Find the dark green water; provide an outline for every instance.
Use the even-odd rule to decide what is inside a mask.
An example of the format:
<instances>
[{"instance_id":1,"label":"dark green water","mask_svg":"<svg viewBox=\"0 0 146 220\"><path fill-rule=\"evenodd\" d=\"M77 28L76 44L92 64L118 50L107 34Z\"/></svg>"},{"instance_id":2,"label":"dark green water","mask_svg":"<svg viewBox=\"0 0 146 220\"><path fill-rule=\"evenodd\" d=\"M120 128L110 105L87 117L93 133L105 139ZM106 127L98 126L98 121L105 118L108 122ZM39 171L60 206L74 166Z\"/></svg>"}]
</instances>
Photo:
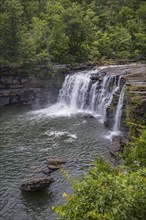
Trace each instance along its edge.
<instances>
[{"instance_id":1,"label":"dark green water","mask_svg":"<svg viewBox=\"0 0 146 220\"><path fill-rule=\"evenodd\" d=\"M81 174L85 172L85 168L89 167L90 162L94 160L94 158L100 155L106 156L108 149L108 141L104 137L108 132L103 125L93 118L86 119L81 115L69 117L61 117L51 118L48 116L33 114L29 114L30 110L25 108L17 107L11 107L7 108L0 109L0 158L1 162L0 167L0 176L1 180L0 189L0 220L55 220L57 219L56 215L52 212L51 207L60 204L65 201L62 197L63 191L72 192L71 187L63 175L58 170L51 175L54 177L55 181L47 190L37 193L23 193L19 190L22 180L26 177L39 175L34 173L37 168L45 166L46 158L54 156L64 157L70 161L63 167L74 177L79 178Z\"/></svg>"}]
</instances>

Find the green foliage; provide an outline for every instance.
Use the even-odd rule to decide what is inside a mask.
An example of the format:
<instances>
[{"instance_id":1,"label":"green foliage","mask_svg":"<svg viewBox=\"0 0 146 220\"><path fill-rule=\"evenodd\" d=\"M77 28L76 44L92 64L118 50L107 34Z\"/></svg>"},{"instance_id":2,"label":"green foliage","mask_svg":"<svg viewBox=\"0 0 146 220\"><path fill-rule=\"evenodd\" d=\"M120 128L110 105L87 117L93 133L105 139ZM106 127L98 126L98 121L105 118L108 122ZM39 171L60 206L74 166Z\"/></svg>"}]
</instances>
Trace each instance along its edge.
<instances>
[{"instance_id":1,"label":"green foliage","mask_svg":"<svg viewBox=\"0 0 146 220\"><path fill-rule=\"evenodd\" d=\"M143 109L141 97L138 95L134 95L134 97L132 92L131 94L130 88L127 87L126 95L127 99L126 110L126 123L129 129L129 137L139 137L139 136L141 133L141 129L143 129L146 125L146 120L145 122L146 116L144 111L143 113Z\"/></svg>"},{"instance_id":2,"label":"green foliage","mask_svg":"<svg viewBox=\"0 0 146 220\"><path fill-rule=\"evenodd\" d=\"M112 168L107 164L105 164L102 160L98 160L93 168L87 174L82 177L81 181L74 183L73 186L74 191L73 195L68 194L64 193L65 198L66 196L67 203L58 207L53 207L56 213L58 213L60 217L59 219L68 220L99 220L103 219L108 220L114 219L115 220L128 220L144 219L146 212L145 208L146 198L146 169L140 169L134 172L129 172L124 168L121 169L120 167Z\"/></svg>"},{"instance_id":3,"label":"green foliage","mask_svg":"<svg viewBox=\"0 0 146 220\"><path fill-rule=\"evenodd\" d=\"M23 10L22 6L19 0L15 0L9 1L11 0L4 0L6 1L2 1L1 13L0 14L1 19L0 26L0 49L1 51L0 56L0 60L2 63L9 62L19 62L20 60L20 58L19 57L21 52L19 51L21 50L19 42L20 41L21 33L21 24L22 20L21 15L22 17Z\"/></svg>"},{"instance_id":4,"label":"green foliage","mask_svg":"<svg viewBox=\"0 0 146 220\"><path fill-rule=\"evenodd\" d=\"M126 121L129 128L130 141L124 149L122 156L123 161L120 166L113 167L103 161L104 160L99 159L94 163L94 167L85 174L79 181L71 179L67 173L66 177L70 180L72 187L74 191L73 195L65 193L62 195L66 197L66 203L57 207L53 207L53 210L59 215L58 219L67 220L102 220L100 219L109 220L136 220L140 219L141 220L145 219L146 213L145 205L146 203L146 126L145 121L141 117L140 110L142 106L142 101L138 95L134 97L129 87L127 90L127 98Z\"/></svg>"},{"instance_id":5,"label":"green foliage","mask_svg":"<svg viewBox=\"0 0 146 220\"><path fill-rule=\"evenodd\" d=\"M88 60L89 55L90 51L90 45L92 41L94 35L94 31L92 22L91 17L95 16L93 12L90 9L86 11L83 11L83 9L80 5L76 3L72 3L71 5L70 1L65 0L67 1L59 1L55 4L52 5L48 4L46 18L48 20L50 28L50 32L48 40L48 45L50 49L51 53L53 57L53 61L61 63L81 62L87 60ZM88 32L89 28L92 31Z\"/></svg>"},{"instance_id":6,"label":"green foliage","mask_svg":"<svg viewBox=\"0 0 146 220\"><path fill-rule=\"evenodd\" d=\"M127 144L127 146L125 148L123 157L125 164L129 166L131 170L138 170L140 166L141 167L146 167L146 127L145 127L142 132L142 133L139 138L137 138L133 137L133 140Z\"/></svg>"},{"instance_id":7,"label":"green foliage","mask_svg":"<svg viewBox=\"0 0 146 220\"><path fill-rule=\"evenodd\" d=\"M124 162L130 169L135 170L139 169L139 167L146 167L146 118L145 111L143 115L143 104L141 99L139 95L132 96L134 95L130 92L130 88L128 89L127 90L127 96L126 115L126 123L128 127L129 131L129 135L130 139L131 139L127 145L124 149L124 153L122 156L124 160Z\"/></svg>"},{"instance_id":8,"label":"green foliage","mask_svg":"<svg viewBox=\"0 0 146 220\"><path fill-rule=\"evenodd\" d=\"M113 5L113 0L102 1L92 0L93 1L85 0L80 1L68 0L1 0L0 5L0 14L1 18L0 29L0 48L1 52L0 59L0 64L7 65L15 63L17 64L42 65L46 65L52 61L58 63L69 63L91 61L110 59L126 60L141 57L145 57L146 46L145 21L145 1L133 0L130 1L122 0L123 1L115 0Z\"/></svg>"}]
</instances>

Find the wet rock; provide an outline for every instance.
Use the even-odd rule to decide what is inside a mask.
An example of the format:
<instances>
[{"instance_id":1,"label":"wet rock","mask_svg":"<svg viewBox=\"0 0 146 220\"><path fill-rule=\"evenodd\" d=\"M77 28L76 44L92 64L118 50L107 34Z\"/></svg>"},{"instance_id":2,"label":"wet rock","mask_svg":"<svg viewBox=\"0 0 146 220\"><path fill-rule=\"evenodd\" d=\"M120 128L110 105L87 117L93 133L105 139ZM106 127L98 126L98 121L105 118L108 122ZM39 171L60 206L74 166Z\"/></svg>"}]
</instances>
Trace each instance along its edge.
<instances>
[{"instance_id":1,"label":"wet rock","mask_svg":"<svg viewBox=\"0 0 146 220\"><path fill-rule=\"evenodd\" d=\"M39 170L46 175L48 175L53 171L47 168L42 168L44 169Z\"/></svg>"},{"instance_id":2,"label":"wet rock","mask_svg":"<svg viewBox=\"0 0 146 220\"><path fill-rule=\"evenodd\" d=\"M8 105L10 100L10 97L8 96L0 96L0 106Z\"/></svg>"},{"instance_id":3,"label":"wet rock","mask_svg":"<svg viewBox=\"0 0 146 220\"><path fill-rule=\"evenodd\" d=\"M60 168L54 165L48 165L49 170L52 172L59 169Z\"/></svg>"},{"instance_id":4,"label":"wet rock","mask_svg":"<svg viewBox=\"0 0 146 220\"><path fill-rule=\"evenodd\" d=\"M42 190L46 188L53 182L54 182L53 178L49 177L47 178L34 178L28 179L22 182L20 189L23 191L33 191Z\"/></svg>"},{"instance_id":5,"label":"wet rock","mask_svg":"<svg viewBox=\"0 0 146 220\"><path fill-rule=\"evenodd\" d=\"M47 175L48 176L53 172L59 169L59 166L53 165L47 165L47 167L39 168L35 169L33 172L37 174L41 173Z\"/></svg>"},{"instance_id":6,"label":"wet rock","mask_svg":"<svg viewBox=\"0 0 146 220\"><path fill-rule=\"evenodd\" d=\"M102 71L96 74L91 76L90 78L93 82L98 81L102 81L104 76L107 74L106 72Z\"/></svg>"},{"instance_id":7,"label":"wet rock","mask_svg":"<svg viewBox=\"0 0 146 220\"><path fill-rule=\"evenodd\" d=\"M116 137L113 138L112 143L110 147L110 153L114 156L118 155L117 154L121 149L121 137L116 136L118 137L114 138Z\"/></svg>"},{"instance_id":8,"label":"wet rock","mask_svg":"<svg viewBox=\"0 0 146 220\"><path fill-rule=\"evenodd\" d=\"M19 102L19 96L17 95L13 95L15 96L10 96L10 104L15 104Z\"/></svg>"},{"instance_id":9,"label":"wet rock","mask_svg":"<svg viewBox=\"0 0 146 220\"><path fill-rule=\"evenodd\" d=\"M104 71L100 71L100 76L104 77L104 76L108 73Z\"/></svg>"},{"instance_id":10,"label":"wet rock","mask_svg":"<svg viewBox=\"0 0 146 220\"><path fill-rule=\"evenodd\" d=\"M111 144L109 148L109 151L111 155L114 159L114 162L116 162L120 160L120 156L119 153L123 153L124 147L128 141L128 139L126 139L120 136L117 136L113 137Z\"/></svg>"},{"instance_id":11,"label":"wet rock","mask_svg":"<svg viewBox=\"0 0 146 220\"><path fill-rule=\"evenodd\" d=\"M90 79L94 81L98 81L100 77L99 75L94 75L96 76L91 76Z\"/></svg>"},{"instance_id":12,"label":"wet rock","mask_svg":"<svg viewBox=\"0 0 146 220\"><path fill-rule=\"evenodd\" d=\"M35 92L32 90L28 90L30 91L24 91L21 96L21 102L26 102L33 101L35 97Z\"/></svg>"},{"instance_id":13,"label":"wet rock","mask_svg":"<svg viewBox=\"0 0 146 220\"><path fill-rule=\"evenodd\" d=\"M86 120L87 119L94 118L94 116L90 114L87 114L83 116Z\"/></svg>"},{"instance_id":14,"label":"wet rock","mask_svg":"<svg viewBox=\"0 0 146 220\"><path fill-rule=\"evenodd\" d=\"M48 166L51 165L56 165L54 166L64 164L67 162L65 159L61 158L51 158L47 159L47 161Z\"/></svg>"}]
</instances>

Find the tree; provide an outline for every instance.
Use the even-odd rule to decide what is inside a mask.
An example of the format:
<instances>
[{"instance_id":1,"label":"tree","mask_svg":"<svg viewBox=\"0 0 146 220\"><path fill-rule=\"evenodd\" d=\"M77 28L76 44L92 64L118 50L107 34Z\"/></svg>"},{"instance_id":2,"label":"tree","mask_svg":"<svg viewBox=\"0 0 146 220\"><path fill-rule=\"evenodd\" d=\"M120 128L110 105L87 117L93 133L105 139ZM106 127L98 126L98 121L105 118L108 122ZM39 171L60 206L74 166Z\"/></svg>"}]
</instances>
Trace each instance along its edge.
<instances>
[{"instance_id":1,"label":"tree","mask_svg":"<svg viewBox=\"0 0 146 220\"><path fill-rule=\"evenodd\" d=\"M21 35L20 37L21 29L22 17L21 17L23 12L23 8L19 0L14 0L8 1L10 0L6 0L2 2L1 13L1 21L0 32L1 34L0 39L0 43L1 53L0 60L3 62L18 62L20 54L20 41Z\"/></svg>"},{"instance_id":2,"label":"tree","mask_svg":"<svg viewBox=\"0 0 146 220\"><path fill-rule=\"evenodd\" d=\"M114 58L123 58L125 59L130 57L132 46L132 40L130 35L127 30L123 27L117 26L113 26L115 27L109 27L109 35L111 43L111 47L114 55Z\"/></svg>"},{"instance_id":3,"label":"tree","mask_svg":"<svg viewBox=\"0 0 146 220\"><path fill-rule=\"evenodd\" d=\"M48 20L48 24L50 28L50 33L48 41L49 46L51 50L51 54L53 55L54 59L54 61L63 62L80 62L88 60L89 55L90 51L90 44L92 44L92 40L94 35L94 26L91 19L95 17L95 16L94 12L89 9L85 12L82 7L77 3L72 3L71 5L70 1L65 0L67 1L60 1L60 3L52 4L53 5L48 4L46 18Z\"/></svg>"}]
</instances>

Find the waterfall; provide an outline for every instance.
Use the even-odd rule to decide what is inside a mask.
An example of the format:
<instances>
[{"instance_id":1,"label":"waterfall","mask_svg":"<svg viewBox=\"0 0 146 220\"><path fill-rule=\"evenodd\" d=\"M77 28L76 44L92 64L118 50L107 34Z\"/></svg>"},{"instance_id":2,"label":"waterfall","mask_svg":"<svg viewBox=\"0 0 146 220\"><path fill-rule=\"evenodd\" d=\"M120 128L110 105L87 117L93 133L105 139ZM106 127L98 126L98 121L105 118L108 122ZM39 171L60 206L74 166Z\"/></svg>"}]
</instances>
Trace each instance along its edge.
<instances>
[{"instance_id":1,"label":"waterfall","mask_svg":"<svg viewBox=\"0 0 146 220\"><path fill-rule=\"evenodd\" d=\"M100 121L102 122L106 121L106 115L107 109L110 105L112 101L114 93L116 93L120 88L120 83L121 77L116 75L114 75L104 76L101 82L98 81L94 83L93 84L91 79L92 73L85 73L87 74L80 72L82 73L78 73L71 75L67 75L62 86L62 88L59 93L58 99L58 103L61 103L69 108L71 113L84 112L90 113L94 115L95 117L99 117Z\"/></svg>"},{"instance_id":2,"label":"waterfall","mask_svg":"<svg viewBox=\"0 0 146 220\"><path fill-rule=\"evenodd\" d=\"M124 99L125 90L126 86L124 85L121 91L117 106L116 112L115 116L113 129L113 133L118 134L120 133L120 125L122 113L122 110Z\"/></svg>"},{"instance_id":3,"label":"waterfall","mask_svg":"<svg viewBox=\"0 0 146 220\"><path fill-rule=\"evenodd\" d=\"M83 74L79 74L69 75L66 77L64 82L62 88L59 93L58 102L63 103L69 107L73 113L78 111L79 110L85 110L87 104L88 92L91 86L91 81L90 76L82 73Z\"/></svg>"},{"instance_id":4,"label":"waterfall","mask_svg":"<svg viewBox=\"0 0 146 220\"><path fill-rule=\"evenodd\" d=\"M118 80L117 81L117 76L108 76L110 77L106 78L106 83L102 83L104 84L104 88L102 88L101 96L102 96L99 100L99 104L98 109L99 113L101 116L101 120L102 122L106 121L106 115L107 109L110 105L113 99L113 95L120 89L120 86L121 76L118 76ZM112 83L112 87L111 85Z\"/></svg>"},{"instance_id":5,"label":"waterfall","mask_svg":"<svg viewBox=\"0 0 146 220\"><path fill-rule=\"evenodd\" d=\"M102 117L104 122L105 120L106 122L106 115L107 109L111 104L113 99L113 95L120 89L121 76L119 76L117 84L116 83L116 77L115 80L114 86L112 92L108 94L109 98L107 102L106 102L104 107Z\"/></svg>"},{"instance_id":6,"label":"waterfall","mask_svg":"<svg viewBox=\"0 0 146 220\"><path fill-rule=\"evenodd\" d=\"M101 70L104 68L100 68L95 70L78 72L76 73L67 75L59 92L57 103L53 105L48 108L38 111L40 114L43 113L49 116L69 116L73 114L84 113L91 114L99 119L103 124L107 119L107 109L111 104L115 93L120 90L121 76L113 73L109 75L107 74L103 76ZM119 100L117 105L115 117L113 130L115 133L119 132L120 127L120 123L124 96L125 87L124 86L120 94ZM95 75L95 81L93 80ZM97 81L96 79L97 76Z\"/></svg>"}]
</instances>

